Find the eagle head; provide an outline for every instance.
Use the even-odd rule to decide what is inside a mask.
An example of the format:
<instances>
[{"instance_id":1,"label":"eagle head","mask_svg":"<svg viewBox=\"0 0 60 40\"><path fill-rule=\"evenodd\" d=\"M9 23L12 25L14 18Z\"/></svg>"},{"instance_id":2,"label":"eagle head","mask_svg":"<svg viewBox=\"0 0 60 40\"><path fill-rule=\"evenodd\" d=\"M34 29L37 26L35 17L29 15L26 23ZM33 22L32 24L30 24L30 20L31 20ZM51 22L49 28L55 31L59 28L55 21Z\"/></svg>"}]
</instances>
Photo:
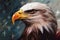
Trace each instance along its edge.
<instances>
[{"instance_id":1,"label":"eagle head","mask_svg":"<svg viewBox=\"0 0 60 40\"><path fill-rule=\"evenodd\" d=\"M12 19L12 21L13 25L15 21L19 19L19 20L23 20L22 19L26 22L29 22L26 24L31 23L30 27L29 28L28 26L26 31L29 35L32 31L33 30L37 30L38 29L42 32L40 33L44 33L44 29L45 30L48 32L55 33L57 28L57 24L56 19L54 13L51 9L50 7L49 7L45 4L44 4L37 2L30 2L32 3L28 3L22 6L18 11L13 14Z\"/></svg>"}]
</instances>

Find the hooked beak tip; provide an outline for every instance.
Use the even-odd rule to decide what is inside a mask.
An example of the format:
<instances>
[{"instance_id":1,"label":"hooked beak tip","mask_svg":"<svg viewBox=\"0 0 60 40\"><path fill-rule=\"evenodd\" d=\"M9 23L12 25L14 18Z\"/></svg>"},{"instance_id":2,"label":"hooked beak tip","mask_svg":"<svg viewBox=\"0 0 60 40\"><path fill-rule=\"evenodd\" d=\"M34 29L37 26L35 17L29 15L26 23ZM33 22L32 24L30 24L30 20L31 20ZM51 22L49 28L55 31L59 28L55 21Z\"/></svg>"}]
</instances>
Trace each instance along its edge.
<instances>
[{"instance_id":1,"label":"hooked beak tip","mask_svg":"<svg viewBox=\"0 0 60 40\"><path fill-rule=\"evenodd\" d=\"M13 13L12 20L12 24L14 24L15 20L16 20L20 17L19 16L16 12L14 15Z\"/></svg>"},{"instance_id":2,"label":"hooked beak tip","mask_svg":"<svg viewBox=\"0 0 60 40\"><path fill-rule=\"evenodd\" d=\"M14 24L14 20L15 21L13 17L12 18L12 24Z\"/></svg>"}]
</instances>

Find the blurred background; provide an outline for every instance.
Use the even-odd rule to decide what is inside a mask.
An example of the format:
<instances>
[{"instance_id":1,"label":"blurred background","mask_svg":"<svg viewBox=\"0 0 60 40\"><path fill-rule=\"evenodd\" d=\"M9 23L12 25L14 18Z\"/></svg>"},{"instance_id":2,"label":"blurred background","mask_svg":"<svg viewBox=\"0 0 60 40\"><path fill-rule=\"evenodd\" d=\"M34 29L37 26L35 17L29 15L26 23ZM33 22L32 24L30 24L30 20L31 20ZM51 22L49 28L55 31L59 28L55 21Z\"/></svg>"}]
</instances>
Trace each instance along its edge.
<instances>
[{"instance_id":1,"label":"blurred background","mask_svg":"<svg viewBox=\"0 0 60 40\"><path fill-rule=\"evenodd\" d=\"M17 22L13 25L11 21L11 17L15 11L16 13L17 9L18 11L20 7L29 2L39 2L44 3L51 7L53 11L54 11L57 18L58 24L58 26L60 26L60 0L0 0L0 40L13 40L11 39L17 40L21 35L25 27L25 24L21 21L15 21ZM60 27L59 27L59 28L60 28Z\"/></svg>"}]
</instances>

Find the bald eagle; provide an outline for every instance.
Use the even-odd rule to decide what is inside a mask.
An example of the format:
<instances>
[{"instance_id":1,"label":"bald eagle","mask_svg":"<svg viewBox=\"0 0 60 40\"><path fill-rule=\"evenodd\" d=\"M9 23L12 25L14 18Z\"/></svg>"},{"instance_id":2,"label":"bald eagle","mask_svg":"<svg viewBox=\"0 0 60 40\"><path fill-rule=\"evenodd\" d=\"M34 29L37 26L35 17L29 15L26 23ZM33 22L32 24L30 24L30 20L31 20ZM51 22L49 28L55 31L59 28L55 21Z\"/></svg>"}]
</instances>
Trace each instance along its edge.
<instances>
[{"instance_id":1,"label":"bald eagle","mask_svg":"<svg viewBox=\"0 0 60 40\"><path fill-rule=\"evenodd\" d=\"M28 3L21 7L18 11L13 14L12 19L12 21L13 25L15 21L18 20L18 19L23 21L26 25L25 29L24 29L23 33L19 39L17 40L56 40L56 36L57 28L57 23L56 18L53 11L52 11L50 7L49 7L45 4L44 4L37 2L30 2L32 3Z\"/></svg>"}]
</instances>

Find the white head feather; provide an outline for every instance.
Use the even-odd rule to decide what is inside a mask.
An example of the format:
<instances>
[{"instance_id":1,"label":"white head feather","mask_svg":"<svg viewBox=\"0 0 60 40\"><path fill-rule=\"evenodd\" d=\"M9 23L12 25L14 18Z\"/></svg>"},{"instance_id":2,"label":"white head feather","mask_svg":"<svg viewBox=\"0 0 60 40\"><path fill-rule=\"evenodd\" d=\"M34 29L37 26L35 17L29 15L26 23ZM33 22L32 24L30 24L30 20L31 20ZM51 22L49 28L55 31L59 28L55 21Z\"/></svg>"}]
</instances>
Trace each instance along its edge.
<instances>
[{"instance_id":1,"label":"white head feather","mask_svg":"<svg viewBox=\"0 0 60 40\"><path fill-rule=\"evenodd\" d=\"M32 3L28 3L21 7L20 9L22 9L24 11L32 9L51 9L45 4L44 4L37 2L30 2Z\"/></svg>"}]
</instances>

